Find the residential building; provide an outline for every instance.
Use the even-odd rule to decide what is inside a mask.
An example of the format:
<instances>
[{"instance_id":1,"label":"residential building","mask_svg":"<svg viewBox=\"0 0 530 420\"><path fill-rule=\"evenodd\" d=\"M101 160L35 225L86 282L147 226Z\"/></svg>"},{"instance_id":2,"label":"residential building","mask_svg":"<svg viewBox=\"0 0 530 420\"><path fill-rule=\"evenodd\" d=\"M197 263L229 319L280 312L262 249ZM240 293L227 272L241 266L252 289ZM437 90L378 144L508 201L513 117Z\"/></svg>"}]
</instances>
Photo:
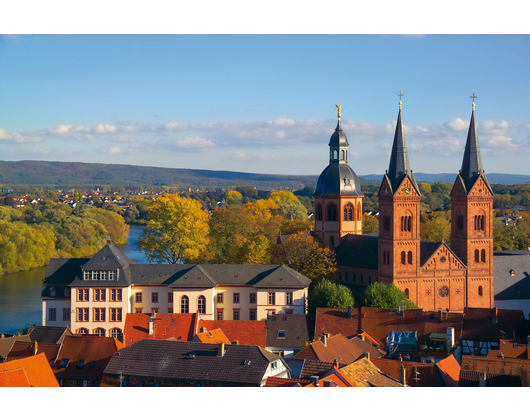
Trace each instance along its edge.
<instances>
[{"instance_id":1,"label":"residential building","mask_svg":"<svg viewBox=\"0 0 530 420\"><path fill-rule=\"evenodd\" d=\"M494 258L495 290L494 295L495 307L502 309L522 310L526 314L530 314L530 276L528 268L530 261L530 251L526 250L522 251L494 251Z\"/></svg>"},{"instance_id":2,"label":"residential building","mask_svg":"<svg viewBox=\"0 0 530 420\"><path fill-rule=\"evenodd\" d=\"M314 335L315 315L288 314L286 315L276 314L267 317L266 325L267 329L266 350L280 354L285 358L289 358L302 349L308 343L313 342Z\"/></svg>"},{"instance_id":3,"label":"residential building","mask_svg":"<svg viewBox=\"0 0 530 420\"><path fill-rule=\"evenodd\" d=\"M348 364L353 362L363 355L363 350L353 343L347 338L340 334L331 337L323 333L319 341L310 343L307 347L294 355L292 359L305 360L315 360L324 362L333 363L337 361L341 363Z\"/></svg>"}]
</instances>

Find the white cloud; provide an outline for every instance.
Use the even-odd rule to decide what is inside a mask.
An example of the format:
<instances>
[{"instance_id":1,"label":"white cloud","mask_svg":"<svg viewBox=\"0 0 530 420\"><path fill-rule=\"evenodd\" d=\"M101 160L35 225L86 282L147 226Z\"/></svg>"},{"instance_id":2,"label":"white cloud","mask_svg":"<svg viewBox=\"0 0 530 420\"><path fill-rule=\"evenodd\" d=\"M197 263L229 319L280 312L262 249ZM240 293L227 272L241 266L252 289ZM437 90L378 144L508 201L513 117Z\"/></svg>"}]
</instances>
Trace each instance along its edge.
<instances>
[{"instance_id":1,"label":"white cloud","mask_svg":"<svg viewBox=\"0 0 530 420\"><path fill-rule=\"evenodd\" d=\"M121 148L117 146L113 146L109 148L109 153L113 155L121 154Z\"/></svg>"},{"instance_id":2,"label":"white cloud","mask_svg":"<svg viewBox=\"0 0 530 420\"><path fill-rule=\"evenodd\" d=\"M469 128L469 123L465 122L462 118L456 118L451 120L444 123L442 124L446 127L453 131L463 131Z\"/></svg>"},{"instance_id":3,"label":"white cloud","mask_svg":"<svg viewBox=\"0 0 530 420\"><path fill-rule=\"evenodd\" d=\"M62 125L58 125L48 131L53 134L57 134L61 135L63 134L67 134L72 127L71 125L67 125L61 124Z\"/></svg>"},{"instance_id":4,"label":"white cloud","mask_svg":"<svg viewBox=\"0 0 530 420\"><path fill-rule=\"evenodd\" d=\"M504 136L492 136L487 142L487 146L495 148L496 147L501 147L503 148L508 147L512 148L516 146L513 142L512 138L511 138Z\"/></svg>"},{"instance_id":5,"label":"white cloud","mask_svg":"<svg viewBox=\"0 0 530 420\"><path fill-rule=\"evenodd\" d=\"M268 123L272 125L285 126L292 126L296 125L296 123L293 119L287 118L279 118L273 121L269 121Z\"/></svg>"},{"instance_id":6,"label":"white cloud","mask_svg":"<svg viewBox=\"0 0 530 420\"><path fill-rule=\"evenodd\" d=\"M167 130L171 131L184 130L186 129L186 125L180 123L174 122L170 122L172 123L165 124L164 128Z\"/></svg>"},{"instance_id":7,"label":"white cloud","mask_svg":"<svg viewBox=\"0 0 530 420\"><path fill-rule=\"evenodd\" d=\"M0 139L5 139L6 137L6 133L4 129L0 128Z\"/></svg>"},{"instance_id":8,"label":"white cloud","mask_svg":"<svg viewBox=\"0 0 530 420\"><path fill-rule=\"evenodd\" d=\"M175 144L181 148L190 149L194 148L201 149L212 148L216 147L215 143L208 139L201 137L186 137L182 139L175 140Z\"/></svg>"},{"instance_id":9,"label":"white cloud","mask_svg":"<svg viewBox=\"0 0 530 420\"><path fill-rule=\"evenodd\" d=\"M243 152L239 151L232 156L232 160L233 159L237 161L245 161L249 160L248 156Z\"/></svg>"},{"instance_id":10,"label":"white cloud","mask_svg":"<svg viewBox=\"0 0 530 420\"><path fill-rule=\"evenodd\" d=\"M94 132L100 134L104 134L115 133L116 131L116 127L115 125L105 124L99 124L94 128Z\"/></svg>"}]
</instances>

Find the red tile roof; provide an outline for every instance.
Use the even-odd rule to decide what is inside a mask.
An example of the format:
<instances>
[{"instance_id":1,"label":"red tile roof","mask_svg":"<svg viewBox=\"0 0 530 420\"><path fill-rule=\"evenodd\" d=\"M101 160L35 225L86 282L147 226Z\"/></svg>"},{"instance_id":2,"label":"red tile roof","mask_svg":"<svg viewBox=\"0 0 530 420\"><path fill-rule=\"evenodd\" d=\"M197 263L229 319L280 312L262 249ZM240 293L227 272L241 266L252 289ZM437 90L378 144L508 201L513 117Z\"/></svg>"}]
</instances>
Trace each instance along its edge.
<instances>
[{"instance_id":1,"label":"red tile roof","mask_svg":"<svg viewBox=\"0 0 530 420\"><path fill-rule=\"evenodd\" d=\"M31 387L58 387L59 385L48 362L44 353L42 353L37 355L8 362L0 363L0 372L5 371L10 371L22 368ZM16 380L13 376L8 379L11 380ZM19 377L21 375L15 374Z\"/></svg>"},{"instance_id":2,"label":"red tile roof","mask_svg":"<svg viewBox=\"0 0 530 420\"><path fill-rule=\"evenodd\" d=\"M44 353L51 367L53 364L57 356L58 352L60 348L60 344L44 343L40 343L20 341L15 341L12 348L7 357L6 361L10 361L32 356L35 355L35 350L37 350L37 354Z\"/></svg>"},{"instance_id":3,"label":"red tile roof","mask_svg":"<svg viewBox=\"0 0 530 420\"><path fill-rule=\"evenodd\" d=\"M226 336L231 342L238 341L240 345L256 345L266 349L266 335L267 337L266 321L235 321L231 320L219 321L205 321L201 320L199 323L199 332L203 326L208 331L216 329L221 329Z\"/></svg>"},{"instance_id":4,"label":"red tile roof","mask_svg":"<svg viewBox=\"0 0 530 420\"><path fill-rule=\"evenodd\" d=\"M214 329L210 331L201 332L197 333L193 340L194 341L199 341L203 343L219 343L232 344L230 340L226 336L221 329Z\"/></svg>"},{"instance_id":5,"label":"red tile roof","mask_svg":"<svg viewBox=\"0 0 530 420\"><path fill-rule=\"evenodd\" d=\"M299 385L303 385L308 384L311 382L309 380L297 379L292 379L273 377L268 377L266 382L264 386L267 387L293 387Z\"/></svg>"},{"instance_id":6,"label":"red tile roof","mask_svg":"<svg viewBox=\"0 0 530 420\"><path fill-rule=\"evenodd\" d=\"M29 387L31 386L23 368L18 368L14 370L0 371L0 387Z\"/></svg>"},{"instance_id":7,"label":"red tile roof","mask_svg":"<svg viewBox=\"0 0 530 420\"><path fill-rule=\"evenodd\" d=\"M522 342L522 340L507 340L501 339L499 342L500 349L496 350L489 350L486 356L492 358L499 357L521 359L530 359L530 353L527 347L526 342Z\"/></svg>"},{"instance_id":8,"label":"red tile roof","mask_svg":"<svg viewBox=\"0 0 530 420\"><path fill-rule=\"evenodd\" d=\"M352 319L348 319L348 309L326 308L317 308L316 315L315 338L320 336L323 333L328 333L334 335L341 334L348 338L351 338L357 335L359 331L359 320L358 322L359 311L357 308L353 309L352 315Z\"/></svg>"},{"instance_id":9,"label":"red tile roof","mask_svg":"<svg viewBox=\"0 0 530 420\"><path fill-rule=\"evenodd\" d=\"M154 334L149 336L149 323L151 319L151 314L127 314L125 322L124 333L124 342L127 346L143 339L163 339L174 338L178 341L190 341L198 331L197 327L198 315L194 313L178 314L162 314L158 313L154 321Z\"/></svg>"},{"instance_id":10,"label":"red tile roof","mask_svg":"<svg viewBox=\"0 0 530 420\"><path fill-rule=\"evenodd\" d=\"M405 372L406 385L413 387L426 387L435 386L439 387L445 385L435 364L428 364L386 359L370 359L373 364L382 372L400 382L400 370L401 366L404 366Z\"/></svg>"},{"instance_id":11,"label":"red tile roof","mask_svg":"<svg viewBox=\"0 0 530 420\"><path fill-rule=\"evenodd\" d=\"M332 363L336 360L342 363L348 364L351 363L361 356L365 351L353 343L347 338L341 334L326 338L327 343L325 347L321 341L311 343L310 345L293 356L293 359L317 360Z\"/></svg>"},{"instance_id":12,"label":"red tile roof","mask_svg":"<svg viewBox=\"0 0 530 420\"><path fill-rule=\"evenodd\" d=\"M325 381L331 381L331 387L356 387L356 385L352 382L345 376L339 371L334 368L329 372L325 375L319 378L318 387L326 387ZM315 387L314 383L310 381L311 382L303 387Z\"/></svg>"},{"instance_id":13,"label":"red tile roof","mask_svg":"<svg viewBox=\"0 0 530 420\"><path fill-rule=\"evenodd\" d=\"M353 363L349 364L349 365L339 369L339 373L355 386L360 387L398 387L402 386L399 382L387 376L380 371L374 363L366 358L362 358Z\"/></svg>"},{"instance_id":14,"label":"red tile roof","mask_svg":"<svg viewBox=\"0 0 530 420\"><path fill-rule=\"evenodd\" d=\"M454 356L452 354L446 358L440 361L436 364L445 383L449 387L457 387L458 385L460 373L461 368Z\"/></svg>"}]
</instances>

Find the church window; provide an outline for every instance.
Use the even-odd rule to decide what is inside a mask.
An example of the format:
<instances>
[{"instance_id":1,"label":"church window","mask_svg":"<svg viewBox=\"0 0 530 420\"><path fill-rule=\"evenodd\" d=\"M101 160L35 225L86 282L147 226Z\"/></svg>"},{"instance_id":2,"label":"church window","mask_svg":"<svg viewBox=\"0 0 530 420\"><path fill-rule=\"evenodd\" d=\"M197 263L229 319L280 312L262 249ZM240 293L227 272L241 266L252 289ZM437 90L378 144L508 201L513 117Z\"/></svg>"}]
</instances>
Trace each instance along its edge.
<instances>
[{"instance_id":1,"label":"church window","mask_svg":"<svg viewBox=\"0 0 530 420\"><path fill-rule=\"evenodd\" d=\"M412 262L412 251L410 251L409 250L408 255L407 261L408 259L408 264L410 264L411 266Z\"/></svg>"},{"instance_id":2,"label":"church window","mask_svg":"<svg viewBox=\"0 0 530 420\"><path fill-rule=\"evenodd\" d=\"M478 288L478 294L479 296L483 296L483 288L484 287L480 286Z\"/></svg>"},{"instance_id":3,"label":"church window","mask_svg":"<svg viewBox=\"0 0 530 420\"><path fill-rule=\"evenodd\" d=\"M327 221L337 221L337 206L334 204L332 203L328 205L327 210Z\"/></svg>"},{"instance_id":4,"label":"church window","mask_svg":"<svg viewBox=\"0 0 530 420\"><path fill-rule=\"evenodd\" d=\"M406 253L407 252L403 251L401 253L401 264L405 265L406 263Z\"/></svg>"},{"instance_id":5,"label":"church window","mask_svg":"<svg viewBox=\"0 0 530 420\"><path fill-rule=\"evenodd\" d=\"M316 220L319 221L323 220L322 219L322 207L320 203L317 206L316 216Z\"/></svg>"},{"instance_id":6,"label":"church window","mask_svg":"<svg viewBox=\"0 0 530 420\"><path fill-rule=\"evenodd\" d=\"M481 252L481 262L485 263L486 261L486 253L485 249L482 249Z\"/></svg>"},{"instance_id":7,"label":"church window","mask_svg":"<svg viewBox=\"0 0 530 420\"><path fill-rule=\"evenodd\" d=\"M354 208L352 204L350 203L348 203L344 208L344 221L352 221L353 219L354 212Z\"/></svg>"},{"instance_id":8,"label":"church window","mask_svg":"<svg viewBox=\"0 0 530 420\"><path fill-rule=\"evenodd\" d=\"M407 287L405 290L405 294L408 300L409 296L409 290Z\"/></svg>"},{"instance_id":9,"label":"church window","mask_svg":"<svg viewBox=\"0 0 530 420\"><path fill-rule=\"evenodd\" d=\"M336 160L338 159L338 154L337 150L334 150L333 153L333 159Z\"/></svg>"},{"instance_id":10,"label":"church window","mask_svg":"<svg viewBox=\"0 0 530 420\"><path fill-rule=\"evenodd\" d=\"M361 206L359 205L357 209L358 215L358 216L357 220L361 220Z\"/></svg>"},{"instance_id":11,"label":"church window","mask_svg":"<svg viewBox=\"0 0 530 420\"><path fill-rule=\"evenodd\" d=\"M404 232L410 232L412 223L411 222L411 216L402 216L401 219L401 231Z\"/></svg>"},{"instance_id":12,"label":"church window","mask_svg":"<svg viewBox=\"0 0 530 420\"><path fill-rule=\"evenodd\" d=\"M478 264L479 260L479 251L477 248L474 253L475 255L475 262L477 262Z\"/></svg>"},{"instance_id":13,"label":"church window","mask_svg":"<svg viewBox=\"0 0 530 420\"><path fill-rule=\"evenodd\" d=\"M343 149L341 152L341 159L344 160L345 158L345 152Z\"/></svg>"},{"instance_id":14,"label":"church window","mask_svg":"<svg viewBox=\"0 0 530 420\"><path fill-rule=\"evenodd\" d=\"M484 219L484 215L476 215L474 219L475 230L478 231L484 231L485 223Z\"/></svg>"},{"instance_id":15,"label":"church window","mask_svg":"<svg viewBox=\"0 0 530 420\"><path fill-rule=\"evenodd\" d=\"M384 230L386 231L390 231L390 216L385 216L384 219Z\"/></svg>"},{"instance_id":16,"label":"church window","mask_svg":"<svg viewBox=\"0 0 530 420\"><path fill-rule=\"evenodd\" d=\"M459 230L463 230L464 226L464 216L462 215L458 215L457 218L457 229Z\"/></svg>"}]
</instances>

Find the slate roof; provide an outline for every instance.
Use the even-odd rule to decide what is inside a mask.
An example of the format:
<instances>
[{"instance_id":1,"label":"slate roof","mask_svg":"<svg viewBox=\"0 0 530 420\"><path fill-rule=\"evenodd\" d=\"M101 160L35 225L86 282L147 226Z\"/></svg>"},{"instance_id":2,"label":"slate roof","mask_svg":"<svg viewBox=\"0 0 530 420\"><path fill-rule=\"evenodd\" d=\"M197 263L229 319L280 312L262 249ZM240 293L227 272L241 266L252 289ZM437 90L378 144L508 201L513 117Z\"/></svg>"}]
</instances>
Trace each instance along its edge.
<instances>
[{"instance_id":1,"label":"slate roof","mask_svg":"<svg viewBox=\"0 0 530 420\"><path fill-rule=\"evenodd\" d=\"M29 329L28 332L30 339L35 342L42 343L61 343L66 335L72 335L71 331L66 327L42 326L34 326Z\"/></svg>"},{"instance_id":2,"label":"slate roof","mask_svg":"<svg viewBox=\"0 0 530 420\"><path fill-rule=\"evenodd\" d=\"M218 345L201 343L158 340L142 340L130 346L122 349L112 357L105 370L104 375L118 375L122 372L124 376L152 378L171 379L185 381L195 381L260 386L270 361L281 360L281 357L255 346L233 345L226 345L223 357L218 357ZM251 362L245 364L245 360ZM193 353L193 358L189 355Z\"/></svg>"},{"instance_id":3,"label":"slate roof","mask_svg":"<svg viewBox=\"0 0 530 420\"><path fill-rule=\"evenodd\" d=\"M267 330L266 347L273 347L296 348L303 348L307 342L313 341L315 320L315 315L289 314L284 315L280 314L268 316L266 322ZM285 338L278 338L278 331L285 331Z\"/></svg>"},{"instance_id":4,"label":"slate roof","mask_svg":"<svg viewBox=\"0 0 530 420\"><path fill-rule=\"evenodd\" d=\"M347 338L341 334L340 334L327 338L325 347L322 341L312 343L307 347L294 355L293 359L316 360L333 363L335 361L346 364L351 363L360 357L364 352Z\"/></svg>"},{"instance_id":5,"label":"slate roof","mask_svg":"<svg viewBox=\"0 0 530 420\"><path fill-rule=\"evenodd\" d=\"M332 162L322 172L318 179L315 192L312 197L323 196L344 196L349 197L364 196L362 193L360 181L358 177L352 168L348 164L344 163Z\"/></svg>"},{"instance_id":6,"label":"slate roof","mask_svg":"<svg viewBox=\"0 0 530 420\"><path fill-rule=\"evenodd\" d=\"M208 330L221 329L226 336L231 342L238 341L239 345L266 347L267 329L267 325L266 321L255 321L229 320L217 321L199 320L199 331L204 327Z\"/></svg>"},{"instance_id":7,"label":"slate roof","mask_svg":"<svg viewBox=\"0 0 530 420\"><path fill-rule=\"evenodd\" d=\"M513 338L515 332L515 339L520 337L522 321L524 317L522 310L513 310L493 308L466 308L464 310L464 315L462 331L462 340L468 340L498 342L501 337L509 338Z\"/></svg>"},{"instance_id":8,"label":"slate roof","mask_svg":"<svg viewBox=\"0 0 530 420\"><path fill-rule=\"evenodd\" d=\"M165 339L174 338L178 341L190 341L198 330L197 324L199 316L195 313L188 313L166 314L158 313L154 319L154 335L149 335L149 323L151 319L151 314L136 314L128 313L126 316L124 330L124 344L129 345L134 343L143 339Z\"/></svg>"},{"instance_id":9,"label":"slate roof","mask_svg":"<svg viewBox=\"0 0 530 420\"><path fill-rule=\"evenodd\" d=\"M374 270L378 270L378 239L377 235L359 235L349 234L342 238L339 246L335 248L336 258L337 264L340 265L356 267Z\"/></svg>"},{"instance_id":10,"label":"slate roof","mask_svg":"<svg viewBox=\"0 0 530 420\"><path fill-rule=\"evenodd\" d=\"M0 363L0 371L22 369L31 387L58 387L59 385L48 362L44 353L33 356L19 359L4 363Z\"/></svg>"},{"instance_id":11,"label":"slate roof","mask_svg":"<svg viewBox=\"0 0 530 420\"><path fill-rule=\"evenodd\" d=\"M397 381L381 372L374 363L366 358L362 358L344 367L339 369L339 372L352 384L357 387L401 387L402 385Z\"/></svg>"},{"instance_id":12,"label":"slate roof","mask_svg":"<svg viewBox=\"0 0 530 420\"><path fill-rule=\"evenodd\" d=\"M137 262L130 259L117 248L108 241L106 245L100 250L87 262L80 267L84 270L109 270L126 267Z\"/></svg>"},{"instance_id":13,"label":"slate roof","mask_svg":"<svg viewBox=\"0 0 530 420\"><path fill-rule=\"evenodd\" d=\"M458 385L461 367L453 355L451 355L446 358L438 362L436 365L444 382L447 387L457 387Z\"/></svg>"},{"instance_id":14,"label":"slate roof","mask_svg":"<svg viewBox=\"0 0 530 420\"><path fill-rule=\"evenodd\" d=\"M36 354L44 353L47 359L51 366L54 362L56 358L61 345L53 343L40 343L21 341L16 341L10 351L6 361L10 361L32 356Z\"/></svg>"},{"instance_id":15,"label":"slate roof","mask_svg":"<svg viewBox=\"0 0 530 420\"><path fill-rule=\"evenodd\" d=\"M530 251L494 251L493 255L494 261L494 300L530 299ZM511 269L515 271L514 276L510 274Z\"/></svg>"},{"instance_id":16,"label":"slate roof","mask_svg":"<svg viewBox=\"0 0 530 420\"><path fill-rule=\"evenodd\" d=\"M400 380L400 370L401 366L405 366L406 385L412 387L426 387L437 386L435 387L445 386L441 376L435 364L430 364L402 361L378 358L370 358L370 361L383 373L399 382Z\"/></svg>"}]
</instances>

